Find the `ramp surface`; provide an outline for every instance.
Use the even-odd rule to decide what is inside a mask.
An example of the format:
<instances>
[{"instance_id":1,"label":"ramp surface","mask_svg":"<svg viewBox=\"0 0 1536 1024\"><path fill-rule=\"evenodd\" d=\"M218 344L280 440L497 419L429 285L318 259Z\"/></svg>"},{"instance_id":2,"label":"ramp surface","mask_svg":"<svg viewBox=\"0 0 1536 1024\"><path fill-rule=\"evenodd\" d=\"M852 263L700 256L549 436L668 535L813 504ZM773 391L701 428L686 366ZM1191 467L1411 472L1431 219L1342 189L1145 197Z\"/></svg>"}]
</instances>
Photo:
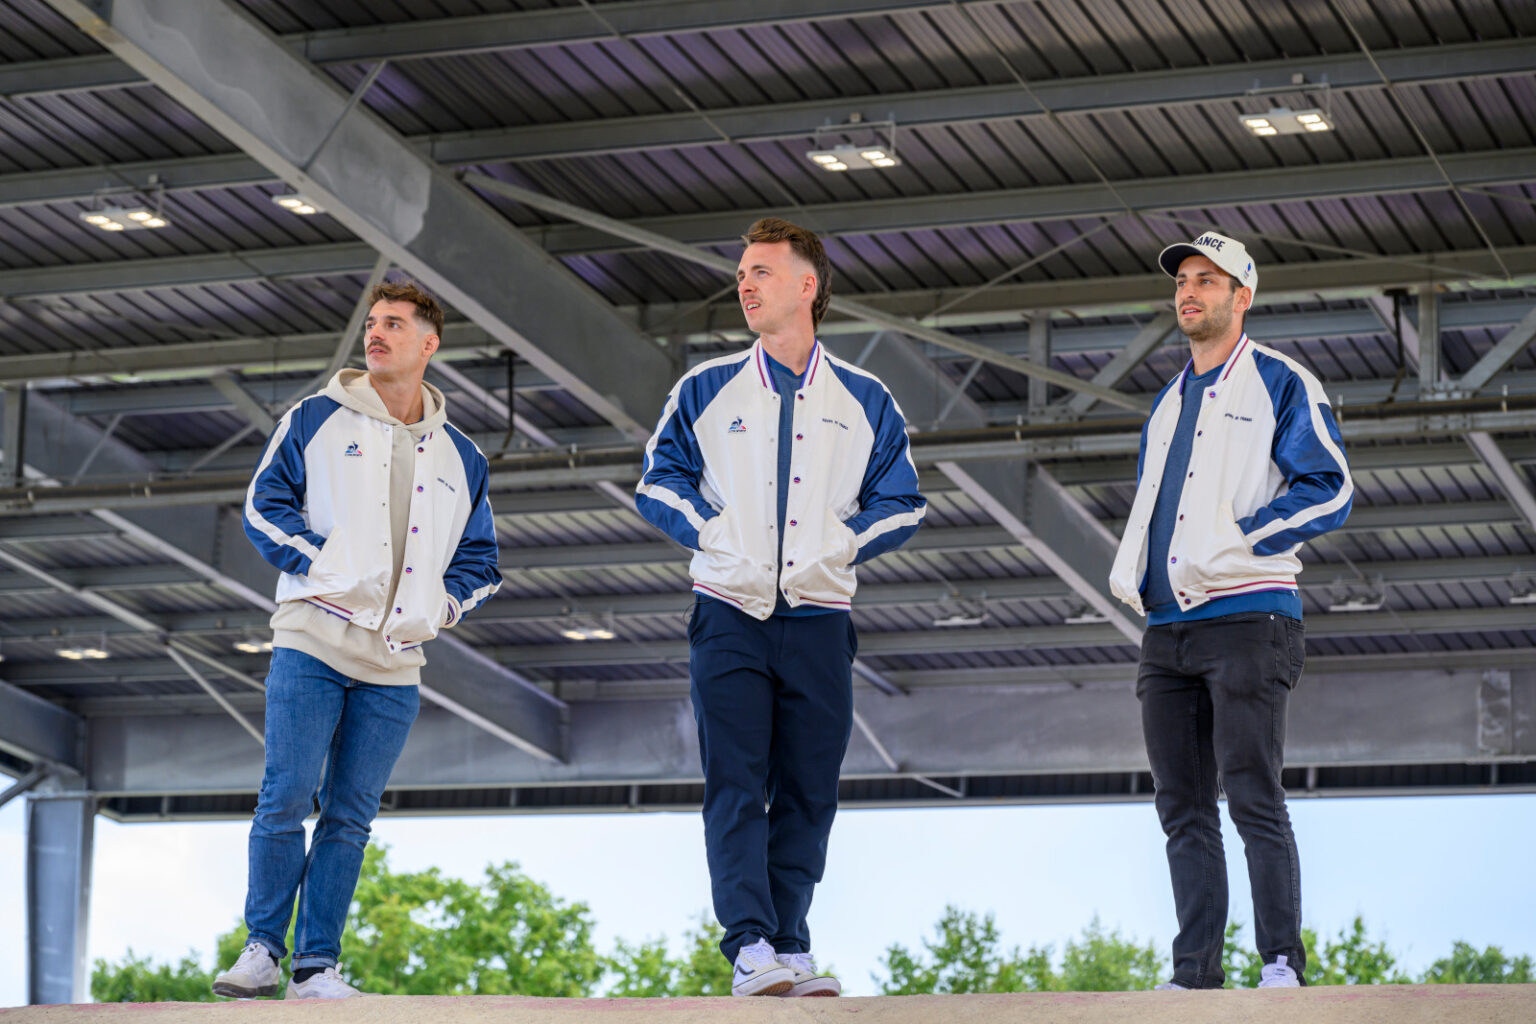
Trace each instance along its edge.
<instances>
[{"instance_id":1,"label":"ramp surface","mask_svg":"<svg viewBox=\"0 0 1536 1024\"><path fill-rule=\"evenodd\" d=\"M1368 986L1259 991L1076 993L816 999L592 999L576 1000L517 997L376 997L338 1002L323 1001L74 1005L0 1009L3 1024L258 1024L418 1024L778 1024L1104 1024L1530 1024L1536 1020L1536 985L1491 985L1487 986Z\"/></svg>"}]
</instances>

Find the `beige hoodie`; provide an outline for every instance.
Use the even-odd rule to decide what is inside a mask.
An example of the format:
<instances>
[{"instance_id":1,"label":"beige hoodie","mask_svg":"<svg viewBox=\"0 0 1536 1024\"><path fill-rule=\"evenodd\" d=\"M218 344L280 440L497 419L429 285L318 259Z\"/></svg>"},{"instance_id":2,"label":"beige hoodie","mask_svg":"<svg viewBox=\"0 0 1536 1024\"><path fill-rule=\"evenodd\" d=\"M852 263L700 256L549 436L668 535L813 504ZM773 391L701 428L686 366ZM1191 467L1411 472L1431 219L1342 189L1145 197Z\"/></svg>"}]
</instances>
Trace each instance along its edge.
<instances>
[{"instance_id":1,"label":"beige hoodie","mask_svg":"<svg viewBox=\"0 0 1536 1024\"><path fill-rule=\"evenodd\" d=\"M270 622L274 631L273 646L299 650L320 660L339 673L358 681L383 685L419 685L420 666L425 664L424 645L392 654L385 644L381 629L368 630L330 614L305 601L290 601L279 605ZM341 369L321 392L346 407L391 425L392 449L390 463L389 504L393 558L388 602L392 604L403 564L410 507L416 440L446 423L446 407L443 393L431 384L422 383L423 418L407 425L389 413L365 370Z\"/></svg>"}]
</instances>

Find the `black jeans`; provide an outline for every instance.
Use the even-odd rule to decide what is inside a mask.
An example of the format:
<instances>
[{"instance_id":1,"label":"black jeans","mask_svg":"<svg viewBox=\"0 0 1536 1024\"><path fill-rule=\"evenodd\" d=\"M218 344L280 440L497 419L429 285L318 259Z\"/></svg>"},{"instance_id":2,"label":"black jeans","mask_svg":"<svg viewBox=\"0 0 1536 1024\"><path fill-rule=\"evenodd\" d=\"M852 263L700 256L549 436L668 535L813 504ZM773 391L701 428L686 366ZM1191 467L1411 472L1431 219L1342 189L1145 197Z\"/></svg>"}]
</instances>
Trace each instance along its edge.
<instances>
[{"instance_id":1,"label":"black jeans","mask_svg":"<svg viewBox=\"0 0 1536 1024\"><path fill-rule=\"evenodd\" d=\"M1179 927L1173 946L1173 981L1188 988L1220 988L1224 981L1222 958L1229 894L1217 802L1219 782L1227 797L1229 812L1244 843L1252 894L1257 946L1266 963L1283 954L1300 976L1306 962L1300 934L1301 921L1299 860L1281 783L1288 695L1300 679L1304 658L1303 624L1284 615L1256 612L1200 621L1149 627L1144 634L1137 687L1158 812L1164 832Z\"/></svg>"}]
</instances>

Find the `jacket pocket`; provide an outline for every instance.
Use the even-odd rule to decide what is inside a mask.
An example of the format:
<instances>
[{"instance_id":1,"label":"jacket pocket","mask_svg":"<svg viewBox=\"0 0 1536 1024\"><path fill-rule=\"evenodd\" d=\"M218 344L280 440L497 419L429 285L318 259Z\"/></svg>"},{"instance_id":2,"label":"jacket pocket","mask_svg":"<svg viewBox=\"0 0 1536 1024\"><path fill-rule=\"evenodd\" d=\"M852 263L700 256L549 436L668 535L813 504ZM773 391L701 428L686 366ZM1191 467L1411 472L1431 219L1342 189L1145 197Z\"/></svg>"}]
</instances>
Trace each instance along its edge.
<instances>
[{"instance_id":1,"label":"jacket pocket","mask_svg":"<svg viewBox=\"0 0 1536 1024\"><path fill-rule=\"evenodd\" d=\"M849 605L857 587L856 573L851 563L857 552L856 536L831 509L824 513L819 547L816 555L792 566L787 561L782 572L785 593L798 601L841 606Z\"/></svg>"},{"instance_id":2,"label":"jacket pocket","mask_svg":"<svg viewBox=\"0 0 1536 1024\"><path fill-rule=\"evenodd\" d=\"M752 548L746 541L731 509L727 507L707 523L699 535L701 550L694 555L690 564L690 573L694 581L712 594L746 608L768 601L771 607L774 588L773 566L765 562L755 562L747 553Z\"/></svg>"},{"instance_id":3,"label":"jacket pocket","mask_svg":"<svg viewBox=\"0 0 1536 1024\"><path fill-rule=\"evenodd\" d=\"M389 609L384 628L386 642L396 646L415 645L434 639L444 624L447 606L447 591L440 581L430 587L422 587L418 593L403 593L397 588L395 606Z\"/></svg>"},{"instance_id":4,"label":"jacket pocket","mask_svg":"<svg viewBox=\"0 0 1536 1024\"><path fill-rule=\"evenodd\" d=\"M379 567L357 565L358 559L346 530L338 525L326 540L317 559L313 560L306 578L308 583L303 596L322 600L330 607L347 613L349 617L370 606L375 608L383 602L377 595L387 586L389 567L384 567L381 575Z\"/></svg>"}]
</instances>

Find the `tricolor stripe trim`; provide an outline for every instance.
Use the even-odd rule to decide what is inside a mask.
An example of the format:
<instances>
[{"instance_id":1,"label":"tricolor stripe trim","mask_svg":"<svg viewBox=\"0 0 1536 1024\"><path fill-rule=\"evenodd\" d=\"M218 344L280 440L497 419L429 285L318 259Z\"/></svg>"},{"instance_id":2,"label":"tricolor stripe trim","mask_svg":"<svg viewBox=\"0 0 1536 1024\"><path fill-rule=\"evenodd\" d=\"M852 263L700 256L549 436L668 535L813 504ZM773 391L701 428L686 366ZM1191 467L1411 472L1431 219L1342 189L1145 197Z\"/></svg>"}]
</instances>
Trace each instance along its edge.
<instances>
[{"instance_id":1,"label":"tricolor stripe trim","mask_svg":"<svg viewBox=\"0 0 1536 1024\"><path fill-rule=\"evenodd\" d=\"M1239 344L1227 361L1227 366L1220 379L1225 381L1236 365L1239 357L1250 341L1245 332L1241 337Z\"/></svg>"},{"instance_id":2,"label":"tricolor stripe trim","mask_svg":"<svg viewBox=\"0 0 1536 1024\"><path fill-rule=\"evenodd\" d=\"M693 587L694 591L706 594L709 596L721 599L738 607L744 607L743 602L715 590L703 584L695 583Z\"/></svg>"}]
</instances>

